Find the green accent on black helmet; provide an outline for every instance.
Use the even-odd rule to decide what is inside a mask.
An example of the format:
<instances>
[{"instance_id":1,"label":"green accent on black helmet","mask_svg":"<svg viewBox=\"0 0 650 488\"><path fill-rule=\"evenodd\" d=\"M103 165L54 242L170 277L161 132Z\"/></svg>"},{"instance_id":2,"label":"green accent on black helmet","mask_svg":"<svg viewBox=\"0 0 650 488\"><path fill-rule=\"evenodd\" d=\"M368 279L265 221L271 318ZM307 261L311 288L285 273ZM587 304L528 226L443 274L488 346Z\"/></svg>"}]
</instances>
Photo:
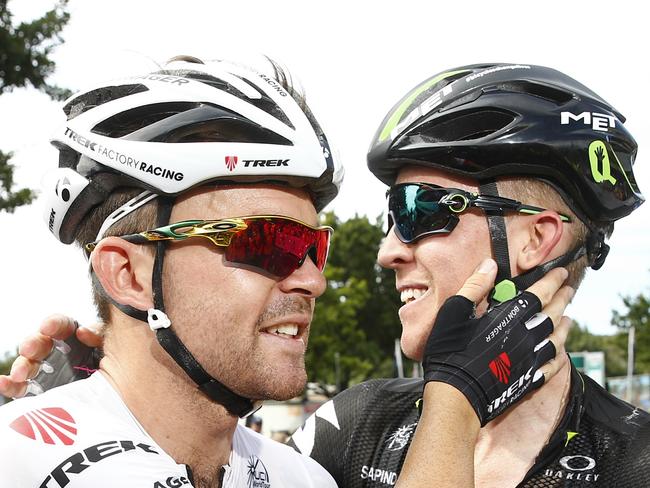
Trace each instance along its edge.
<instances>
[{"instance_id":1,"label":"green accent on black helmet","mask_svg":"<svg viewBox=\"0 0 650 488\"><path fill-rule=\"evenodd\" d=\"M416 165L434 168L481 182L507 177L527 177L543 180L557 190L571 209L584 221L606 224L626 216L645 201L632 174L638 145L624 126L625 117L590 89L560 72L546 67L517 64L482 64L462 67L436 75L414 89L389 112L376 134L368 154L368 167L381 181L389 185L394 184L400 169L406 165Z\"/></svg>"}]
</instances>

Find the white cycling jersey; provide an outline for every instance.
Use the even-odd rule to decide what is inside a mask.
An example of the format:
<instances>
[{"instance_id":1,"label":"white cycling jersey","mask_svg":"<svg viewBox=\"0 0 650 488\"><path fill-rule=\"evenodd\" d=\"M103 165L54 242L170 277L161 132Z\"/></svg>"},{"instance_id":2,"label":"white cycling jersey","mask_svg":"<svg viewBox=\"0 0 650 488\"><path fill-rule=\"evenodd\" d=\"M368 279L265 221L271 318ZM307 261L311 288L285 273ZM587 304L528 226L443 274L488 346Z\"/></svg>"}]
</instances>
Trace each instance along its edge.
<instances>
[{"instance_id":1,"label":"white cycling jersey","mask_svg":"<svg viewBox=\"0 0 650 488\"><path fill-rule=\"evenodd\" d=\"M147 433L131 413L102 373L95 373L89 378L51 390L41 395L14 401L0 408L0 487L36 488L91 487L185 488L193 486L190 473L186 465L176 463ZM224 467L223 488L248 488L336 487L334 480L318 463L286 446L271 440L242 426L237 426L233 440L233 446L228 465Z\"/></svg>"}]
</instances>

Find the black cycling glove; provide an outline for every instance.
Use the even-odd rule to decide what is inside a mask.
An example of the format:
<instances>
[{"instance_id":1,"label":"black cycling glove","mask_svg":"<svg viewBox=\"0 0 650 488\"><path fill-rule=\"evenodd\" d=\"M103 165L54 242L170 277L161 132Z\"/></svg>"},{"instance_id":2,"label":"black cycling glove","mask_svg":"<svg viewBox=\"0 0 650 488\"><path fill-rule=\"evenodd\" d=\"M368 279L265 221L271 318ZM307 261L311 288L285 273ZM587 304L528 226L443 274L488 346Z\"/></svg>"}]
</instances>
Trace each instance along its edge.
<instances>
[{"instance_id":1,"label":"black cycling glove","mask_svg":"<svg viewBox=\"0 0 650 488\"><path fill-rule=\"evenodd\" d=\"M529 292L524 292L513 299L502 303L491 309L482 317L474 319L474 304L468 299L458 295L450 297L441 307L426 345L423 364L425 381L440 381L454 386L465 395L476 412L482 426L502 413L510 406L523 398L526 393L541 386L545 378L537 369L556 356L555 346L547 339L554 329L550 317L540 313L541 303L537 296Z\"/></svg>"}]
</instances>

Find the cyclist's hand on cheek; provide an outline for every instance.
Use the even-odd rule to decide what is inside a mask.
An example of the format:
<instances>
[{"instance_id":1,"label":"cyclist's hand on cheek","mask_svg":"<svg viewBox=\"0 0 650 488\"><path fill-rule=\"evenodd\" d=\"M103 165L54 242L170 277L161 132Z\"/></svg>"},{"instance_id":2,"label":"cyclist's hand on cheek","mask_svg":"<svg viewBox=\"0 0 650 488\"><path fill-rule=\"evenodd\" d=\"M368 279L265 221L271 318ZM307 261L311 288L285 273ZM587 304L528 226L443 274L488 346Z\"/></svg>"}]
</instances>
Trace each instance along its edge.
<instances>
[{"instance_id":1,"label":"cyclist's hand on cheek","mask_svg":"<svg viewBox=\"0 0 650 488\"><path fill-rule=\"evenodd\" d=\"M496 274L496 262L486 259L466 282L456 295L448 299L439 311L425 349L423 364L425 381L436 381L446 383L458 389L468 399L482 426L522 399L529 392L539 387L560 369L556 360L556 343L562 350L571 321L562 315L574 292L569 286L562 286L568 274L564 268L554 269L527 290L516 297L488 310L480 316L475 315L475 305L483 302L493 287Z\"/></svg>"},{"instance_id":2,"label":"cyclist's hand on cheek","mask_svg":"<svg viewBox=\"0 0 650 488\"><path fill-rule=\"evenodd\" d=\"M39 328L39 332L25 339L19 347L19 355L14 362L8 376L0 375L0 394L7 397L19 398L28 393L36 394L55 386L66 383L74 379L71 374L56 375L56 363L62 363L69 364L67 368L58 368L70 371L75 366L82 364L89 367L96 366L91 358L93 349L102 345L102 337L98 332L101 328L101 324L96 324L91 328L81 327L72 319L63 315L52 315L44 320Z\"/></svg>"}]
</instances>

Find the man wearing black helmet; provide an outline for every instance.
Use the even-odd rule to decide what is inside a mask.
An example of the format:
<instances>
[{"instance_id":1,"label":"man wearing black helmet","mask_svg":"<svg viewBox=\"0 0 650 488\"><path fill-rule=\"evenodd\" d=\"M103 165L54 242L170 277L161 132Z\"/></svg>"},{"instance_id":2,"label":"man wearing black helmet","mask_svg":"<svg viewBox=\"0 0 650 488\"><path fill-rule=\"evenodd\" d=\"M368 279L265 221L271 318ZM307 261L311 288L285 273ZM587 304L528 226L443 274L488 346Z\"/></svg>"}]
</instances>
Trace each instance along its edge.
<instances>
[{"instance_id":1,"label":"man wearing black helmet","mask_svg":"<svg viewBox=\"0 0 650 488\"><path fill-rule=\"evenodd\" d=\"M379 254L379 263L396 271L398 289L406 305L399 311L403 326L402 347L409 357L423 361L426 385L420 380L373 380L342 393L315 413L291 440L294 447L318 460L343 487L395 485L417 426L418 449L409 454L410 472L441 474L436 461L445 459L448 471L467 466L465 457L455 464L446 449L460 439L462 449L451 451L454 456L470 449L476 467L470 481L481 487L513 487L646 486L650 461L648 415L619 401L573 370L562 353L551 363L554 376L543 388L520 400L545 381L538 366L556 353L545 339L553 325L565 335L568 320L559 318L587 266L600 267L608 251L604 241L615 220L626 215L642 202L631 168L637 146L622 125L623 118L593 92L557 71L526 65L483 65L459 68L430 78L410 92L393 108L380 127L369 154L369 169L388 185L390 230ZM424 486L443 486L441 478L424 478ZM401 481L422 484L422 479L409 478ZM543 287L532 285L545 275ZM483 300L496 279L494 290Z\"/></svg>"},{"instance_id":2,"label":"man wearing black helmet","mask_svg":"<svg viewBox=\"0 0 650 488\"><path fill-rule=\"evenodd\" d=\"M379 253L378 263L395 271L397 288L405 304L399 312L403 328L401 343L406 356L423 362L425 380L374 380L347 390L316 412L293 437L293 445L326 467L342 487L392 486L404 465L410 473L396 484L408 486L457 486L473 482L480 487L646 487L650 479L650 415L615 398L572 367L566 355L560 353L552 363L557 373L548 383L506 412L502 411L544 381L533 369L519 370L518 346L548 319L531 319L529 313L534 297L525 291L542 276L559 281L549 295L537 293L550 319L566 334L567 319L558 319L588 266L598 270L608 253L604 239L611 234L615 221L629 214L643 202L632 171L637 145L624 127L624 117L585 86L554 70L535 65L469 65L437 75L417 86L395 105L380 126L367 157L370 170L388 186L389 231ZM475 471L467 478L453 471L471 466L466 452L473 454ZM463 286L462 298L453 296L475 268L474 282ZM547 343L540 343L534 350L546 357ZM403 464L417 425L416 443ZM493 257L497 266L482 263L486 257ZM494 290L483 300L495 279Z\"/></svg>"}]
</instances>

